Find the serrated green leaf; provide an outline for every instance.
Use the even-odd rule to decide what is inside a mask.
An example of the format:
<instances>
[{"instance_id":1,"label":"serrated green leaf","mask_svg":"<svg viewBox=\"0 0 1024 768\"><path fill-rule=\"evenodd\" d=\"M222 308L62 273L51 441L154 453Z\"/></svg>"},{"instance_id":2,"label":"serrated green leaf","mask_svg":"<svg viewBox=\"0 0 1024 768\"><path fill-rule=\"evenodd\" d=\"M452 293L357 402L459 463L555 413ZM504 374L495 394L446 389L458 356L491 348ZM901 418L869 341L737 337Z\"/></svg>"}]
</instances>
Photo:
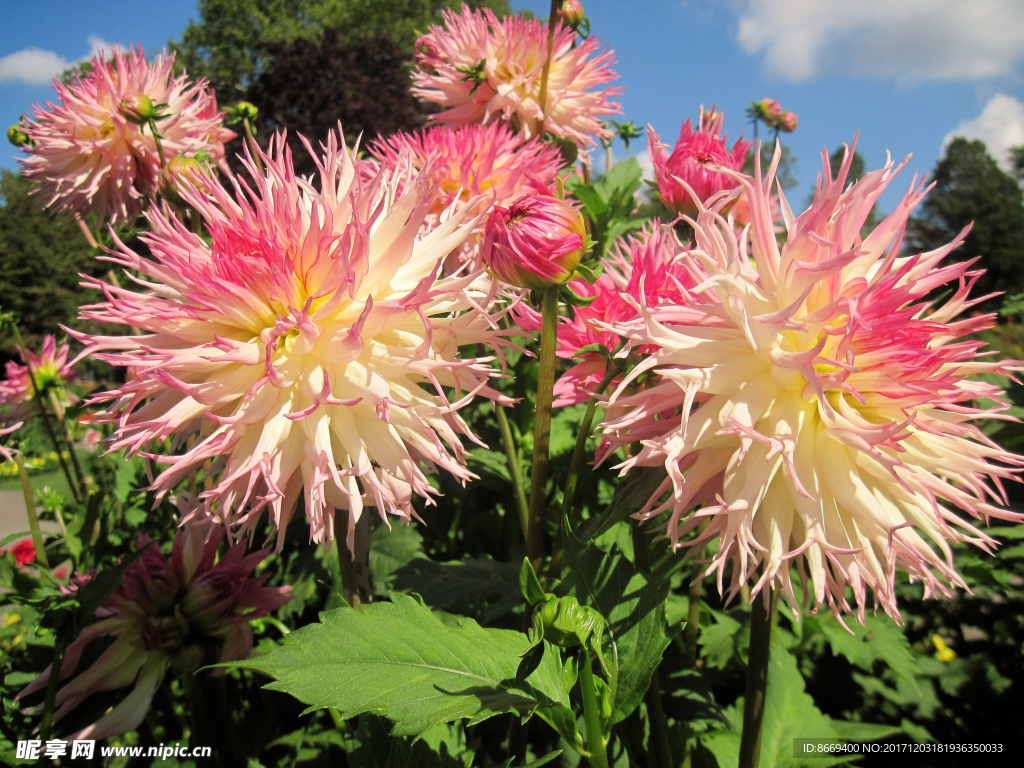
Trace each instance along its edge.
<instances>
[{"instance_id":1,"label":"serrated green leaf","mask_svg":"<svg viewBox=\"0 0 1024 768\"><path fill-rule=\"evenodd\" d=\"M513 712L525 718L536 711L548 721L551 712L569 709L568 696L562 685L561 661L553 654L546 654L539 667L524 683L515 680L516 669L529 641L523 633L481 627L469 618L456 617L456 627L444 624L416 599L395 593L392 602L369 603L358 611L345 607L323 613L319 624L310 625L288 635L280 647L266 655L238 663L240 667L257 670L276 679L266 688L287 692L309 706L307 711L334 706L346 719L364 713L381 714L394 722L392 736L418 736L437 724L463 719L478 722L501 713Z\"/></svg>"},{"instance_id":2,"label":"serrated green leaf","mask_svg":"<svg viewBox=\"0 0 1024 768\"><path fill-rule=\"evenodd\" d=\"M460 725L441 724L425 732L420 739L391 736L389 732L391 725L385 718L370 714L360 715L357 736L359 746L346 756L349 768L467 768L472 762L473 752L467 748L464 732Z\"/></svg>"},{"instance_id":3,"label":"serrated green leaf","mask_svg":"<svg viewBox=\"0 0 1024 768\"><path fill-rule=\"evenodd\" d=\"M430 608L453 611L470 616L485 624L517 608L522 602L518 579L519 574L514 563L502 563L483 555L478 558L446 563L440 563L419 557L394 573L392 583L395 590L417 594Z\"/></svg>"},{"instance_id":4,"label":"serrated green leaf","mask_svg":"<svg viewBox=\"0 0 1024 768\"><path fill-rule=\"evenodd\" d=\"M373 576L375 591L379 594L386 594L391 587L394 575L398 570L415 559L423 556L422 536L414 526L401 523L393 523L390 528L386 525L380 524L372 531L369 558L370 569Z\"/></svg>"},{"instance_id":5,"label":"serrated green leaf","mask_svg":"<svg viewBox=\"0 0 1024 768\"><path fill-rule=\"evenodd\" d=\"M607 672L613 705L612 723L619 722L630 714L640 703L650 683L650 678L672 636L665 617L665 605L669 587L668 583L653 584L635 568L616 546L606 553L596 546L580 541L571 531L566 536L564 563L556 594L575 596L580 603L597 609L606 621L602 644L609 668Z\"/></svg>"},{"instance_id":6,"label":"serrated green leaf","mask_svg":"<svg viewBox=\"0 0 1024 768\"><path fill-rule=\"evenodd\" d=\"M917 671L917 658L911 650L909 642L900 627L887 617L866 615L864 626L853 620L846 621L849 632L830 614L806 618L809 623L816 623L835 655L843 655L851 664L871 673L876 661L882 661L914 687L919 684L914 675Z\"/></svg>"}]
</instances>

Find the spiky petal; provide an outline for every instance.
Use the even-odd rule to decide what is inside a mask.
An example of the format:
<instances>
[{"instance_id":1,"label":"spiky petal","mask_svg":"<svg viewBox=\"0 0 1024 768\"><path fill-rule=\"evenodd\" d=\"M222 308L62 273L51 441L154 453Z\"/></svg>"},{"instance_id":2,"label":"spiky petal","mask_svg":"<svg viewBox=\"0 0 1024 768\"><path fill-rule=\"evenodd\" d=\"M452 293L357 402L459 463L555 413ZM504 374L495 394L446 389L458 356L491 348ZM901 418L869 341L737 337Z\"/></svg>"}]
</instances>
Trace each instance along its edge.
<instances>
[{"instance_id":1,"label":"spiky petal","mask_svg":"<svg viewBox=\"0 0 1024 768\"><path fill-rule=\"evenodd\" d=\"M602 87L618 77L612 69L614 54L592 38L575 45L576 32L557 22L544 109L541 105L542 74L547 54L548 24L514 15L500 20L488 8L478 12L464 5L460 13L445 9L442 25L434 26L418 40L413 93L423 101L436 103L446 109L430 119L449 125L485 123L500 119L512 124L525 140L537 136L542 117L544 131L571 140L582 148L596 146L596 139L609 138L613 133L601 123L600 117L622 112L619 104L612 100L622 92L620 88Z\"/></svg>"},{"instance_id":2,"label":"spiky petal","mask_svg":"<svg viewBox=\"0 0 1024 768\"><path fill-rule=\"evenodd\" d=\"M131 122L122 114L121 104L125 97L142 94L155 104L166 104L156 124L167 161L180 153L205 150L214 162L223 162L224 143L236 135L222 126L223 112L218 111L215 97L204 81L190 83L184 74L174 75L174 55L159 54L152 63L147 62L141 47L124 51L116 48L110 61L99 53L90 61L91 71L66 83L53 81L60 103L33 107L33 119L27 122L25 130L32 142L22 147L29 157L19 159L25 177L37 183L45 205L83 214L93 212L116 227L133 221L156 193L161 162L150 127Z\"/></svg>"},{"instance_id":3,"label":"spiky petal","mask_svg":"<svg viewBox=\"0 0 1024 768\"><path fill-rule=\"evenodd\" d=\"M77 380L77 374L73 366L68 362L69 346L66 342L58 349L54 335L44 335L42 348L38 354L27 349L28 364L44 398L48 400L51 392L55 397L57 407L61 409L78 401L78 397L68 387ZM34 397L28 367L8 360L5 371L7 378L0 383L0 403L11 405L20 419L33 412L31 402Z\"/></svg>"},{"instance_id":4,"label":"spiky petal","mask_svg":"<svg viewBox=\"0 0 1024 768\"><path fill-rule=\"evenodd\" d=\"M1010 374L1019 364L979 356L983 343L970 335L990 325L992 315L955 319L974 303L967 295L979 274L969 262L942 264L967 233L933 252L899 256L906 220L927 191L916 180L892 213L865 237L860 234L871 209L898 169L891 162L846 188L853 153L848 152L836 179L832 179L827 155L812 206L795 219L779 190L788 236L780 249L773 231L769 193L778 153L766 180L731 174L751 201L750 236L739 235L720 212L732 202L727 195L695 218L695 249L684 256L700 283L676 306L640 307L642 321L604 326L654 350L613 395L606 429L612 447L643 444L621 467L665 466L668 501L653 497L640 517L671 511L667 532L674 544L706 522L706 528L687 543L719 539L708 573L717 571L720 590L727 563L732 562L732 594L746 581L756 579L754 593L771 583L781 586L795 603L789 572L794 561L810 580L809 594L816 608L826 600L834 612L850 611L846 590L850 587L862 616L869 588L886 613L898 618L894 572L899 567L924 583L926 594L964 583L952 566L951 542L969 541L986 549L996 543L968 518L1020 520L1022 516L999 507L1007 502L1000 482L1019 473L1022 460L989 441L970 421L1000 415L1004 404L987 411L974 404L986 398L1001 404L1001 391L975 374ZM951 281L954 295L937 308L926 298ZM640 393L630 394L630 384L644 372L656 376Z\"/></svg>"},{"instance_id":5,"label":"spiky petal","mask_svg":"<svg viewBox=\"0 0 1024 768\"><path fill-rule=\"evenodd\" d=\"M174 436L175 455L157 457L169 465L153 485L163 495L211 459L209 488L200 493L195 513L253 529L266 507L279 531L278 544L301 496L315 541L333 541L335 509L348 510L349 524L357 520L367 504L407 519L413 517L412 496L434 495L423 470L438 467L463 480L470 478L458 434L471 435L457 411L477 394L501 399L486 383L494 373L486 358L459 358L461 345L501 344L503 335L486 311L492 300L479 273L439 278L441 261L471 233L475 222L453 213L426 235L420 230L433 203L429 169L405 183L406 169L363 183L349 150L332 134L318 163L318 182L296 178L290 154L278 136L276 154L265 156L266 176L250 165L251 187L236 183L234 196L215 182L182 195L203 217L213 242L208 244L162 210L147 213L152 231L142 236L153 258L141 256L121 244L109 260L143 275L138 292L93 281L105 294L105 302L82 309L83 318L141 329L142 336L81 336L89 353L134 374L122 387L93 398L111 405L97 420L118 425L110 446L140 453L151 440Z\"/></svg>"}]
</instances>

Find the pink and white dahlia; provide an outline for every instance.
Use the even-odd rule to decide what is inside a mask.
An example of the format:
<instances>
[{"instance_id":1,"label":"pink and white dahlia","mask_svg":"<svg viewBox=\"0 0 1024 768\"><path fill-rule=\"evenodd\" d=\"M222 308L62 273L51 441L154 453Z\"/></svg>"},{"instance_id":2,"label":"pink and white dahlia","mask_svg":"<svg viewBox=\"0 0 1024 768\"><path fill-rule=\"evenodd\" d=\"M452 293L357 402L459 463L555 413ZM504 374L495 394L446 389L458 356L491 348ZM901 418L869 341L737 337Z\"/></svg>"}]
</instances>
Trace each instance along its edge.
<instances>
[{"instance_id":1,"label":"pink and white dahlia","mask_svg":"<svg viewBox=\"0 0 1024 768\"><path fill-rule=\"evenodd\" d=\"M45 205L83 214L96 212L101 221L108 220L115 226L131 222L142 212L146 200L156 196L162 162L150 128L132 121L125 115L134 113L121 105L127 97L129 106L142 95L154 105L164 104L155 123L160 134L166 161L181 153L205 150L214 162L223 162L224 143L236 135L222 126L223 113L218 111L215 97L202 80L190 84L184 75L173 75L174 55L159 54L153 63L148 63L140 47L129 51L115 50L111 61L98 54L91 60L91 72L66 84L53 81L60 103L33 106L33 119L26 123L25 131L32 142L22 147L29 157L19 158L24 176L37 183Z\"/></svg>"},{"instance_id":2,"label":"pink and white dahlia","mask_svg":"<svg viewBox=\"0 0 1024 768\"><path fill-rule=\"evenodd\" d=\"M613 353L623 340L607 327L639 317L638 302L642 291L647 306L678 303L695 284L689 271L689 264L680 257L686 251L672 228L655 221L644 232L617 242L603 262L603 273L593 285L581 279L572 280L569 285L578 295L595 300L588 306L575 308L572 316L564 315L559 318L556 354L561 358L574 360L574 364L555 383L556 407L588 401L604 377L607 359L596 351L576 357L580 349L597 343ZM541 315L524 303L516 308L520 327L535 332L541 328ZM640 348L637 353L644 354L647 350Z\"/></svg>"},{"instance_id":3,"label":"pink and white dahlia","mask_svg":"<svg viewBox=\"0 0 1024 768\"><path fill-rule=\"evenodd\" d=\"M699 205L709 205L713 196L721 192L734 189L740 184L729 171L741 171L752 143L739 138L729 150L727 143L727 134L721 134L724 113L712 111L706 114L702 105L696 131L689 119L683 124L676 144L670 153L652 127L648 126L648 142L649 156L654 167L660 198L667 207L679 214L695 216Z\"/></svg>"},{"instance_id":4,"label":"pink and white dahlia","mask_svg":"<svg viewBox=\"0 0 1024 768\"><path fill-rule=\"evenodd\" d=\"M79 397L69 388L77 379L77 374L72 364L68 363L69 346L66 342L58 350L54 335L45 335L41 351L37 354L27 349L28 362L41 393L49 404L55 404L62 416L64 407L78 402ZM0 383L0 403L13 406L13 411L20 419L33 411L32 402L34 395L27 366L8 360L5 371L7 378Z\"/></svg>"},{"instance_id":5,"label":"pink and white dahlia","mask_svg":"<svg viewBox=\"0 0 1024 768\"><path fill-rule=\"evenodd\" d=\"M720 590L727 562L732 562L731 595L748 579L757 578L754 593L767 585L780 585L795 606L790 567L795 561L817 609L826 600L834 612L851 610L845 591L850 587L862 617L869 587L884 610L898 619L894 582L897 566L924 583L926 594L964 583L953 567L950 542L968 541L987 549L996 543L967 518L1020 520L1022 516L999 507L1007 502L1001 481L1016 476L1023 460L994 444L970 421L1005 411L998 386L976 379L975 374L1010 374L1019 364L984 357L974 333L990 325L992 315L956 319L977 301L967 297L979 274L968 262L942 264L967 233L933 252L899 256L908 215L928 191L915 181L896 209L867 236L860 235L870 210L898 170L891 162L846 188L853 154L849 152L833 181L825 154L823 174L811 207L795 219L779 190L788 235L780 249L773 230L769 192L779 154L766 179L732 175L751 201L750 235L739 234L721 214L730 199L721 196L710 209L701 205L695 222L695 248L683 257L698 282L678 304L651 307L639 300L642 320L605 326L654 351L625 378L611 398L606 431L613 447L643 444L621 467L664 466L669 474L661 489L672 493L663 504L658 493L638 516L646 518L671 510L666 532L673 542L706 525L688 544L719 539L708 573L717 571ZM939 306L928 298L952 281L953 295ZM654 378L634 395L634 381L644 373ZM985 398L1001 404L989 411L975 404Z\"/></svg>"},{"instance_id":6,"label":"pink and white dahlia","mask_svg":"<svg viewBox=\"0 0 1024 768\"><path fill-rule=\"evenodd\" d=\"M596 146L595 138L609 138L614 134L599 120L603 116L621 113L620 105L614 101L622 89L603 86L618 77L611 68L615 58L610 50L599 50L601 43L590 38L576 45L575 31L557 22L546 96L542 107L542 74L547 55L548 24L539 20L528 20L515 14L500 21L490 9L478 11L464 5L460 13L445 9L443 25L434 26L418 41L413 93L423 101L437 103L446 109L431 119L451 126L505 120L524 140L537 136L542 121L544 131L571 140L582 148Z\"/></svg>"},{"instance_id":7,"label":"pink and white dahlia","mask_svg":"<svg viewBox=\"0 0 1024 768\"><path fill-rule=\"evenodd\" d=\"M379 138L369 146L369 154L391 171L410 161L417 172L430 167L437 194L428 217L428 227L436 226L440 214L452 206L459 211L473 201L469 215L481 214L492 204L506 206L529 191L528 175L532 175L545 185L553 183L562 162L557 148L534 139L524 142L504 124L496 122L486 126L475 124L452 128L439 126L411 133L398 133L386 138ZM483 229L483 224L459 247L459 261L472 261L477 255Z\"/></svg>"},{"instance_id":8,"label":"pink and white dahlia","mask_svg":"<svg viewBox=\"0 0 1024 768\"><path fill-rule=\"evenodd\" d=\"M495 373L487 358L459 358L462 345L502 345L504 334L488 314L495 288L478 273L439 278L442 260L472 232L476 221L454 212L426 235L421 227L434 202L430 168L406 182L407 169L383 172L368 184L360 179L351 153L332 133L318 162L318 181L297 178L282 137L275 139L276 152L264 157L265 177L250 164L251 184L236 181L234 196L219 184L180 193L202 216L213 242L207 243L161 209L147 212L152 232L141 235L153 257L141 256L120 243L109 260L144 276L137 291L92 281L105 292L105 302L83 308L83 318L141 329L142 336L80 336L90 354L133 372L127 383L92 400L112 403L96 421L118 425L110 446L140 453L150 440L174 436L175 455L154 457L170 465L153 483L160 494L168 493L209 459L208 488L199 495L193 517L207 515L252 530L266 507L279 531L278 544L302 495L314 542L333 541L335 509L347 510L352 524L367 505L408 519L413 516L412 495L433 495L424 471L439 467L464 480L473 477L465 466L459 433L473 437L457 411L476 395L501 399L486 383Z\"/></svg>"},{"instance_id":9,"label":"pink and white dahlia","mask_svg":"<svg viewBox=\"0 0 1024 768\"><path fill-rule=\"evenodd\" d=\"M132 687L132 691L97 721L69 738L103 739L136 729L143 721L156 691L169 670L184 679L204 665L244 660L251 655L254 643L251 621L266 616L290 600L290 587L264 587L267 576L253 577L254 568L267 556L269 549L245 555L246 543L237 543L218 559L217 548L225 533L221 528L199 525L180 528L173 543L170 561L143 535L136 545L147 549L129 566L118 589L96 612L96 621L85 628L65 653L59 677L68 681L57 691L54 723L60 720L94 693ZM89 668L74 677L85 649L101 637L113 640ZM19 700L46 688L50 673L49 667L17 695ZM76 576L64 591L73 592L91 580L91 576ZM39 714L43 704L24 710L29 714Z\"/></svg>"}]
</instances>

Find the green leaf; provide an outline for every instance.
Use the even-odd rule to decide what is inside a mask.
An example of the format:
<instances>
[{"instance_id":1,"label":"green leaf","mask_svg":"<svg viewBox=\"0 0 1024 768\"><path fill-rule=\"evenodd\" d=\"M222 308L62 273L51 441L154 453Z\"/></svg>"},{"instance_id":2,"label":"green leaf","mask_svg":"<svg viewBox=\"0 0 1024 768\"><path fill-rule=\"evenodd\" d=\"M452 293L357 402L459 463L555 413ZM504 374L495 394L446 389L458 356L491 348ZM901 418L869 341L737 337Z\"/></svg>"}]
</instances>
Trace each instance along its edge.
<instances>
[{"instance_id":1,"label":"green leaf","mask_svg":"<svg viewBox=\"0 0 1024 768\"><path fill-rule=\"evenodd\" d=\"M898 732L900 727L833 720L817 709L811 696L807 692L794 655L790 654L781 640L777 637L773 639L769 664L759 768L789 768L799 766L815 766L821 768L849 761L847 757L830 757L800 758L793 755L793 739L798 738L851 739L868 741L884 738ZM725 713L733 728L729 731L719 730L700 737L701 744L713 754L720 768L731 768L737 764L743 713L743 698Z\"/></svg>"},{"instance_id":2,"label":"green leaf","mask_svg":"<svg viewBox=\"0 0 1024 768\"><path fill-rule=\"evenodd\" d=\"M866 615L863 627L856 621L847 621L848 631L830 613L806 618L809 624L817 624L835 655L843 655L851 664L869 672L873 671L874 663L879 660L885 663L897 674L913 686L918 685L915 675L917 671L917 658L911 650L909 642L900 627L887 617L883 616Z\"/></svg>"},{"instance_id":3,"label":"green leaf","mask_svg":"<svg viewBox=\"0 0 1024 768\"><path fill-rule=\"evenodd\" d=\"M435 609L452 611L473 617L484 625L522 605L517 569L515 563L503 563L484 556L474 559L444 563L439 563L423 558L417 558L395 572L393 578L393 589L419 595L425 604Z\"/></svg>"},{"instance_id":4,"label":"green leaf","mask_svg":"<svg viewBox=\"0 0 1024 768\"><path fill-rule=\"evenodd\" d=\"M474 752L466 747L464 730L458 725L441 724L425 732L419 739L389 735L390 725L386 719L376 715L366 714L360 716L357 737L360 746L347 756L349 768L470 768Z\"/></svg>"},{"instance_id":5,"label":"green leaf","mask_svg":"<svg viewBox=\"0 0 1024 768\"><path fill-rule=\"evenodd\" d=\"M666 474L663 467L649 467L641 470L635 479L619 486L608 508L602 513L585 521L578 529L578 537L585 542L598 536L643 507L664 481Z\"/></svg>"},{"instance_id":6,"label":"green leaf","mask_svg":"<svg viewBox=\"0 0 1024 768\"><path fill-rule=\"evenodd\" d=\"M372 531L369 556L370 569L373 576L376 594L386 595L391 587L394 575L400 569L415 559L423 557L422 536L414 526L396 522L390 528L386 525L380 524Z\"/></svg>"},{"instance_id":7,"label":"green leaf","mask_svg":"<svg viewBox=\"0 0 1024 768\"><path fill-rule=\"evenodd\" d=\"M567 532L563 568L556 594L575 596L581 604L593 607L605 617L606 623L602 644L610 668L606 670L613 703L612 723L621 721L639 705L649 685L651 676L672 636L666 620L665 607L669 583L654 584L641 574L615 545L606 553L596 546L581 541L571 532Z\"/></svg>"},{"instance_id":8,"label":"green leaf","mask_svg":"<svg viewBox=\"0 0 1024 768\"><path fill-rule=\"evenodd\" d=\"M346 719L364 713L381 714L394 722L391 736L419 735L439 724L467 718L474 723L508 711L526 717L537 712L548 721L552 712L569 711L568 696L563 686L561 661L553 654L546 654L539 667L524 683L515 681L516 668L529 641L522 632L482 628L470 619L455 616L456 626L446 625L415 598L394 593L392 603L382 602L366 605L358 611L346 607L322 613L320 623L307 626L286 636L280 647L266 655L238 663L240 667L256 670L276 678L267 688L287 692L308 705L308 711L334 706Z\"/></svg>"},{"instance_id":9,"label":"green leaf","mask_svg":"<svg viewBox=\"0 0 1024 768\"><path fill-rule=\"evenodd\" d=\"M556 750L527 764L522 768L539 768L551 762L560 755L562 754L562 750ZM503 768L510 768L515 758L509 758L503 766Z\"/></svg>"},{"instance_id":10,"label":"green leaf","mask_svg":"<svg viewBox=\"0 0 1024 768\"><path fill-rule=\"evenodd\" d=\"M521 593L526 601L531 605L535 605L546 600L547 596L528 558L524 558L523 563L520 569L519 581Z\"/></svg>"}]
</instances>

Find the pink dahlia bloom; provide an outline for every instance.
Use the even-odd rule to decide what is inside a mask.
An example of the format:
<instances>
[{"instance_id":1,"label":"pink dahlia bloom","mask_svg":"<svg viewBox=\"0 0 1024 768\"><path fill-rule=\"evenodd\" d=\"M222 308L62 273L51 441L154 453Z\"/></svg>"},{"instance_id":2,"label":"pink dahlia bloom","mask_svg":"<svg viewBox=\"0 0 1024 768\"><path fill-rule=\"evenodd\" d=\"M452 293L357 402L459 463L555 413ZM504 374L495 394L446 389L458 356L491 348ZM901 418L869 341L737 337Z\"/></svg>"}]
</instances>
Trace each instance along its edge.
<instances>
[{"instance_id":1,"label":"pink dahlia bloom","mask_svg":"<svg viewBox=\"0 0 1024 768\"><path fill-rule=\"evenodd\" d=\"M494 277L512 286L538 290L563 284L572 277L586 249L587 235L582 215L568 202L552 195L535 180L534 193L513 201L508 207L495 206L488 217L482 249L483 260Z\"/></svg>"},{"instance_id":2,"label":"pink dahlia bloom","mask_svg":"<svg viewBox=\"0 0 1024 768\"><path fill-rule=\"evenodd\" d=\"M478 395L502 399L487 383L495 373L487 358L459 358L460 346L506 343L489 312L495 288L480 272L439 278L440 263L472 233L476 221L454 212L426 235L422 225L434 202L430 168L407 182L408 169L384 171L368 184L360 179L350 151L332 134L318 163L319 180L298 179L280 136L275 154L264 156L265 177L250 162L251 183L235 182L234 196L218 184L180 192L201 214L213 241L208 244L162 210L147 212L152 231L141 236L153 257L139 255L120 243L109 260L145 276L136 292L94 281L105 292L105 302L82 309L83 318L141 329L142 336L80 336L90 353L133 374L121 388L94 397L111 405L94 420L118 425L110 446L139 453L149 441L175 435L175 455L155 457L169 465L153 486L162 496L210 459L210 486L200 494L194 514L254 528L266 507L279 531L278 545L301 496L315 542L333 541L335 509L347 510L351 524L367 505L408 519L413 516L412 495L432 496L424 469L439 467L468 480L459 433L473 437L457 411Z\"/></svg>"},{"instance_id":3,"label":"pink dahlia bloom","mask_svg":"<svg viewBox=\"0 0 1024 768\"><path fill-rule=\"evenodd\" d=\"M670 510L667 532L674 544L706 522L703 532L685 544L719 539L707 573L717 572L720 590L727 562L732 561L731 595L753 575L756 592L766 585L779 584L796 607L790 579L794 560L816 609L826 601L834 612L852 610L845 595L850 587L862 618L869 588L886 613L898 618L894 581L897 566L925 584L926 595L964 583L952 566L951 541L969 541L987 549L997 543L969 520L1023 519L1006 509L1002 481L1016 476L1023 460L995 445L970 421L1000 416L1004 403L987 412L974 404L985 399L1003 403L997 386L978 379L976 374L1010 374L1019 364L988 359L974 333L991 325L992 315L956 319L977 301L967 297L980 272L969 270L972 262L942 263L967 233L933 252L899 256L906 220L927 191L915 181L896 209L867 236L860 235L871 209L898 169L891 162L846 188L852 153L848 152L836 179L832 179L825 154L823 175L810 209L795 219L782 198L787 237L780 249L775 238L768 194L776 166L765 181L734 174L751 201L750 234L738 233L722 215L723 199L696 216L694 250L684 256L698 284L678 304L650 307L641 299L642 320L606 326L653 350L612 395L605 429L613 447L643 445L620 466L664 466L668 474L661 491L640 514L644 519ZM955 291L945 303L935 307L928 297L951 281ZM640 393L630 394L630 385L643 373L654 377Z\"/></svg>"},{"instance_id":4,"label":"pink dahlia bloom","mask_svg":"<svg viewBox=\"0 0 1024 768\"><path fill-rule=\"evenodd\" d=\"M205 150L215 162L223 162L224 143L236 135L222 126L223 112L218 111L214 95L203 81L189 83L184 75L173 75L174 56L161 54L150 64L139 47L128 51L115 50L111 61L98 55L91 60L92 72L67 84L54 81L60 104L36 105L25 130L33 144L22 147L29 157L19 159L25 176L38 184L46 205L83 214L92 212L116 226L132 222L141 212L147 199L156 195L161 162L150 128L132 123L120 110L123 99L142 94L155 104L167 104L162 110L164 117L156 121L167 161L179 153Z\"/></svg>"},{"instance_id":5,"label":"pink dahlia bloom","mask_svg":"<svg viewBox=\"0 0 1024 768\"><path fill-rule=\"evenodd\" d=\"M614 134L599 120L602 116L621 113L620 105L613 101L622 89L602 87L617 77L611 67L615 56L591 38L576 45L576 32L561 23L557 23L544 110L541 106L541 74L547 57L548 24L514 15L500 21L491 10L476 11L464 5L460 14L448 9L443 12L444 25L435 26L418 41L413 93L423 101L437 103L446 109L431 119L453 126L504 120L525 140L536 136L543 117L544 131L567 138L584 148L597 145L595 139L609 138Z\"/></svg>"},{"instance_id":6,"label":"pink dahlia bloom","mask_svg":"<svg viewBox=\"0 0 1024 768\"><path fill-rule=\"evenodd\" d=\"M94 693L132 687L132 691L97 721L68 738L77 739L103 739L133 730L142 723L154 695L169 669L181 677L190 676L203 665L243 660L252 654L254 639L250 621L267 616L290 600L290 587L264 587L267 576L253 577L253 571L270 550L264 550L245 555L246 543L235 544L218 561L217 548L225 532L219 528L194 524L178 530L169 561L156 546L151 546L129 567L118 589L95 613L96 618L67 649L61 668L61 680L72 678L87 647L99 637L113 640L90 667L63 685L57 692L54 722L58 721ZM50 667L18 694L18 700L46 688ZM76 575L68 592L73 592L92 579L91 575ZM39 714L43 704L25 710L27 714ZM140 549L151 541L142 535L137 545Z\"/></svg>"},{"instance_id":7,"label":"pink dahlia bloom","mask_svg":"<svg viewBox=\"0 0 1024 768\"><path fill-rule=\"evenodd\" d=\"M68 387L77 380L77 373L68 361L69 346L66 342L58 350L54 335L45 335L40 354L27 350L28 360L40 391L49 402L55 402L62 415L64 407L78 402L78 398ZM6 380L0 382L0 403L12 405L15 413L21 418L33 412L32 402L34 395L27 367L9 360L6 365Z\"/></svg>"},{"instance_id":8,"label":"pink dahlia bloom","mask_svg":"<svg viewBox=\"0 0 1024 768\"><path fill-rule=\"evenodd\" d=\"M483 214L491 204L506 206L529 191L528 175L532 175L545 185L552 184L562 163L558 149L535 139L524 142L503 124L497 122L486 126L475 124L451 129L439 126L412 133L400 133L374 141L369 148L370 155L391 171L410 161L417 172L430 167L437 194L428 217L428 226L435 227L441 213L454 205L456 211L472 203L469 215ZM474 261L478 253L483 227L482 222L455 254L459 262Z\"/></svg>"},{"instance_id":9,"label":"pink dahlia bloom","mask_svg":"<svg viewBox=\"0 0 1024 768\"><path fill-rule=\"evenodd\" d=\"M677 143L669 155L667 145L662 144L652 127L648 127L648 141L649 155L654 167L660 198L666 206L677 213L692 216L696 215L698 204L708 205L715 194L737 188L739 183L730 171L741 171L752 143L739 138L730 150L727 145L727 135L721 133L724 114L719 112L706 113L702 106L697 129L693 130L690 119L683 123Z\"/></svg>"},{"instance_id":10,"label":"pink dahlia bloom","mask_svg":"<svg viewBox=\"0 0 1024 768\"><path fill-rule=\"evenodd\" d=\"M579 349L597 343L613 353L623 340L614 331L608 330L609 324L621 323L640 316L637 303L642 291L647 306L678 303L695 284L689 271L689 263L681 258L684 248L671 228L655 221L645 232L618 242L604 261L604 272L593 285L579 278L568 284L579 296L596 297L588 307L574 307L573 316L560 316L557 334L557 356L574 360L574 365L560 377L555 386L556 407L588 401L604 377L607 359L599 353L589 353L576 358ZM516 310L521 328L533 331L541 329L541 315L526 304L519 304ZM648 351L640 348L641 355Z\"/></svg>"}]
</instances>

